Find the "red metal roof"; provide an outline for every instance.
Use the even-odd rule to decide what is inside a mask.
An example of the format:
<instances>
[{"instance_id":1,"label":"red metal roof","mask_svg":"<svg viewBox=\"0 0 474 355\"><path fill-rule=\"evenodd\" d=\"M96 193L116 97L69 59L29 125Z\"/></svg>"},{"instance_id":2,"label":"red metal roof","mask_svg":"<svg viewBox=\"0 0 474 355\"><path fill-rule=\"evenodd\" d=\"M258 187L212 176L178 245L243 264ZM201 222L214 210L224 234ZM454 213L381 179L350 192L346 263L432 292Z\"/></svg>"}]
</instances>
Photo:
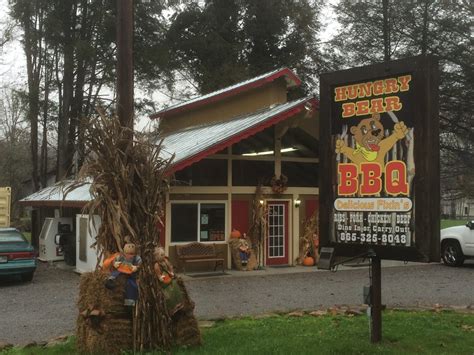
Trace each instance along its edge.
<instances>
[{"instance_id":1,"label":"red metal roof","mask_svg":"<svg viewBox=\"0 0 474 355\"><path fill-rule=\"evenodd\" d=\"M301 80L293 71L288 68L282 68L259 76L248 80L225 88L205 95L200 96L182 103L177 104L159 111L156 113L151 115L150 118L163 118L171 116L207 105L224 99L262 86L283 77L285 78L287 84L287 88L295 87L301 85Z\"/></svg>"}]
</instances>

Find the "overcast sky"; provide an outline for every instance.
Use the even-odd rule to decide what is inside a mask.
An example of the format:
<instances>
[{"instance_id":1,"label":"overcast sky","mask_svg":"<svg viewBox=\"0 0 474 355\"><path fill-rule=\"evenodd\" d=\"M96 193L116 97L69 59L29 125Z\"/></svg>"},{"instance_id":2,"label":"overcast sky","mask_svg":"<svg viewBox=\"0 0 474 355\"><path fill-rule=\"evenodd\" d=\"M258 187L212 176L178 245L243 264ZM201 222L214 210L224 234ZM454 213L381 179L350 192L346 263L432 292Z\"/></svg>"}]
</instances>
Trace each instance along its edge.
<instances>
[{"instance_id":1,"label":"overcast sky","mask_svg":"<svg viewBox=\"0 0 474 355\"><path fill-rule=\"evenodd\" d=\"M0 48L0 87L16 87L21 88L26 86L27 79L26 74L26 65L25 56L20 42L21 34L18 29L14 35L14 40ZM335 15L331 8L331 4L335 4L339 0L329 0L322 10L321 23L322 30L320 36L321 41L326 41L331 38L337 30ZM136 93L136 97L145 97L152 99L160 105L166 104L167 106L171 103L168 97L158 91L153 93L151 97L145 93L138 91ZM8 21L8 0L0 0L0 31L3 31ZM137 129L141 129L149 123L147 117L139 120Z\"/></svg>"}]
</instances>

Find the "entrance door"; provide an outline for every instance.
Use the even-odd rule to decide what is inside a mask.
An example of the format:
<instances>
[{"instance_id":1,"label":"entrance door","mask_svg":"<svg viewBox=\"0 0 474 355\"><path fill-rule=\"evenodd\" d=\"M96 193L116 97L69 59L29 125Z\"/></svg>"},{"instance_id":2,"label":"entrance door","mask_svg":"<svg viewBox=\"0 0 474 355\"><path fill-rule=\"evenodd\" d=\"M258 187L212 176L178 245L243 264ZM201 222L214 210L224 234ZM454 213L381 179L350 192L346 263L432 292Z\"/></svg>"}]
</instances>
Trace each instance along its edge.
<instances>
[{"instance_id":1,"label":"entrance door","mask_svg":"<svg viewBox=\"0 0 474 355\"><path fill-rule=\"evenodd\" d=\"M288 265L288 201L268 201L267 205L268 207L268 221L267 246L266 255L267 265Z\"/></svg>"}]
</instances>

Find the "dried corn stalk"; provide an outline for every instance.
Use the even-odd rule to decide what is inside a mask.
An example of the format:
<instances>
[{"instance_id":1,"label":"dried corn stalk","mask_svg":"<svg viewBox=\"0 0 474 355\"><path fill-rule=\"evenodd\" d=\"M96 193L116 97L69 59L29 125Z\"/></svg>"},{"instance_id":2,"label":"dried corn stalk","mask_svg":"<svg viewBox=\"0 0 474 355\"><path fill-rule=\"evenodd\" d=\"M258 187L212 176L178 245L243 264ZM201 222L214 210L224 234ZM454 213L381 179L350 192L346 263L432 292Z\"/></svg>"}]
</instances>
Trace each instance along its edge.
<instances>
[{"instance_id":1,"label":"dried corn stalk","mask_svg":"<svg viewBox=\"0 0 474 355\"><path fill-rule=\"evenodd\" d=\"M318 210L315 210L311 217L304 222L303 233L300 239L300 254L297 262L301 264L306 256L311 256L317 261L319 256L318 251L316 244L319 240L319 215Z\"/></svg>"},{"instance_id":2,"label":"dried corn stalk","mask_svg":"<svg viewBox=\"0 0 474 355\"><path fill-rule=\"evenodd\" d=\"M263 255L262 256L265 237L267 232L267 210L265 205L259 201L263 201L263 195L262 186L260 183L256 188L256 190L252 205L252 218L251 225L249 229L249 237L252 243L252 249L255 250L258 257L258 265L262 267Z\"/></svg>"},{"instance_id":3,"label":"dried corn stalk","mask_svg":"<svg viewBox=\"0 0 474 355\"><path fill-rule=\"evenodd\" d=\"M121 127L119 120L116 116L109 116L99 109L99 115L85 124L87 128L85 142L88 158L80 172L80 179L92 179L91 192L93 198L85 208L90 215L99 215L102 221L96 239L96 246L100 256L122 250L126 235L138 246L143 263L139 271L139 297L134 316L134 349L142 351L148 349L169 348L172 342L171 321L166 308L164 297L153 269L154 262L153 248L159 244L158 226L162 223L165 195L169 185L165 173L171 161L160 158L161 144L150 143L144 135L136 135L133 144L124 145L120 138L126 128ZM120 147L126 146L127 151L122 151ZM71 188L77 188L77 184Z\"/></svg>"}]
</instances>

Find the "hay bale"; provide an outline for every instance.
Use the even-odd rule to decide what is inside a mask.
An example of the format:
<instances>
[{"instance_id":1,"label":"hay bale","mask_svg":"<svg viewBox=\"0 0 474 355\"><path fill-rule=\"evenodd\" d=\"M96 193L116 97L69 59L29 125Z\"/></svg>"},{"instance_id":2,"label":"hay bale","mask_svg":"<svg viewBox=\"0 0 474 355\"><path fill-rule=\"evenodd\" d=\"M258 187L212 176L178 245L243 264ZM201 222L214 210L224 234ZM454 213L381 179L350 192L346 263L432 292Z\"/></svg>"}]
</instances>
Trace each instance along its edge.
<instances>
[{"instance_id":1,"label":"hay bale","mask_svg":"<svg viewBox=\"0 0 474 355\"><path fill-rule=\"evenodd\" d=\"M243 266L240 256L240 252L239 248L241 243L241 239L236 238L232 238L229 242L229 246L231 251L232 266L236 269L242 271L253 270L257 269L258 265L255 249L251 248L249 249L250 253L247 264L246 266ZM252 245L250 240L248 237L244 239L247 241L248 245Z\"/></svg>"},{"instance_id":2,"label":"hay bale","mask_svg":"<svg viewBox=\"0 0 474 355\"><path fill-rule=\"evenodd\" d=\"M189 295L182 279L177 277L177 282L183 292L185 301L184 302L183 308L172 316L172 320L173 336L176 344L182 346L197 346L202 344L202 340L198 322L194 314L194 309L195 305Z\"/></svg>"},{"instance_id":3,"label":"hay bale","mask_svg":"<svg viewBox=\"0 0 474 355\"><path fill-rule=\"evenodd\" d=\"M79 314L77 321L77 348L82 353L98 353L119 354L124 350L129 350L133 349L133 331L132 310L124 305L124 290L126 281L126 277L121 275L116 280L116 289L110 290L105 287L105 282L107 278L106 274L100 271L94 271L96 272L83 274L80 281L78 306Z\"/></svg>"},{"instance_id":4,"label":"hay bale","mask_svg":"<svg viewBox=\"0 0 474 355\"><path fill-rule=\"evenodd\" d=\"M254 270L258 269L258 262L257 260L256 253L253 248L252 250L251 248L251 253L250 253L247 265L247 269L245 270Z\"/></svg>"},{"instance_id":5,"label":"hay bale","mask_svg":"<svg viewBox=\"0 0 474 355\"><path fill-rule=\"evenodd\" d=\"M119 354L125 351L133 349L133 331L132 308L123 306L126 277L121 274L116 280L117 287L112 291L104 286L108 275L100 271L95 272L83 274L80 281L78 306L79 312L76 331L78 351L82 353L96 353ZM182 279L178 278L177 281L184 295L184 304L181 310L171 317L171 324L173 336L173 342L178 345L195 346L200 345L202 341L197 321L194 315L194 303L190 298Z\"/></svg>"},{"instance_id":6,"label":"hay bale","mask_svg":"<svg viewBox=\"0 0 474 355\"><path fill-rule=\"evenodd\" d=\"M80 353L115 354L120 354L125 350L129 350L133 349L133 329L131 317L125 318L117 318L113 315L106 315L103 319L100 327L92 326L89 320L79 315L77 322L77 348Z\"/></svg>"},{"instance_id":7,"label":"hay bale","mask_svg":"<svg viewBox=\"0 0 474 355\"><path fill-rule=\"evenodd\" d=\"M177 345L182 346L198 346L202 344L202 340L198 323L192 312L181 310L176 313L172 318L173 330L173 336Z\"/></svg>"}]
</instances>

